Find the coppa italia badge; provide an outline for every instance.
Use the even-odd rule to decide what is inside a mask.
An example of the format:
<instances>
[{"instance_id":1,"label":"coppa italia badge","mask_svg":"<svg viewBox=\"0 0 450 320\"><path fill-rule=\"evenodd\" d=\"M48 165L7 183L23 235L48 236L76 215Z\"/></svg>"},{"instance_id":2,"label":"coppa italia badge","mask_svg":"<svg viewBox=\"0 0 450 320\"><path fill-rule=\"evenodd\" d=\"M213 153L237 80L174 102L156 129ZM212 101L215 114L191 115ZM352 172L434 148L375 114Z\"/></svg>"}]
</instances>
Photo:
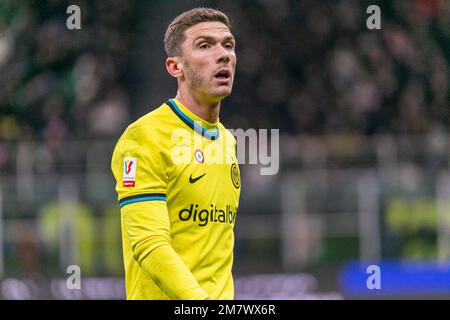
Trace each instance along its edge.
<instances>
[{"instance_id":1,"label":"coppa italia badge","mask_svg":"<svg viewBox=\"0 0 450 320\"><path fill-rule=\"evenodd\" d=\"M123 182L123 187L135 187L135 181L137 165L137 158L130 158L128 157L124 159L124 163Z\"/></svg>"}]
</instances>

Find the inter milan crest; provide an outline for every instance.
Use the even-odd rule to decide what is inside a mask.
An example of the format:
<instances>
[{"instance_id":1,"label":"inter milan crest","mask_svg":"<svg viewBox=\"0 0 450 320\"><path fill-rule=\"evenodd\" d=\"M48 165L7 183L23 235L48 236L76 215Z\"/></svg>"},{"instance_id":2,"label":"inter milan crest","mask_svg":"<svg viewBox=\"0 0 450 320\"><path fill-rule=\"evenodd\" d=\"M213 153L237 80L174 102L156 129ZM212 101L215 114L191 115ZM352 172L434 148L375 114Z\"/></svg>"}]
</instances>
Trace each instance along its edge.
<instances>
[{"instance_id":1,"label":"inter milan crest","mask_svg":"<svg viewBox=\"0 0 450 320\"><path fill-rule=\"evenodd\" d=\"M231 180L233 184L236 189L239 189L240 185L240 175L238 166L234 163L233 163L231 167L231 172L230 170L231 176Z\"/></svg>"}]
</instances>

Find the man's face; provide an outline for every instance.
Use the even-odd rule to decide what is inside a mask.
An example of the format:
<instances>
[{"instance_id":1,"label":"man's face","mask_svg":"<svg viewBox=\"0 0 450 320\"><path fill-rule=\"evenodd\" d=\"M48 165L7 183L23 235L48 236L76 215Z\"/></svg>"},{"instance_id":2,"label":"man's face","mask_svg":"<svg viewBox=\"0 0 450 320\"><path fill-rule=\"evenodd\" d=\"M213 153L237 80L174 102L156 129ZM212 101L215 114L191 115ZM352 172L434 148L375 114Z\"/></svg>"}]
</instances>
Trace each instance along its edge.
<instances>
[{"instance_id":1,"label":"man's face","mask_svg":"<svg viewBox=\"0 0 450 320\"><path fill-rule=\"evenodd\" d=\"M219 22L203 22L193 26L185 31L186 38L182 45L183 76L190 91L196 96L207 102L218 102L230 94L232 89L236 63L235 44L235 40L227 26Z\"/></svg>"}]
</instances>

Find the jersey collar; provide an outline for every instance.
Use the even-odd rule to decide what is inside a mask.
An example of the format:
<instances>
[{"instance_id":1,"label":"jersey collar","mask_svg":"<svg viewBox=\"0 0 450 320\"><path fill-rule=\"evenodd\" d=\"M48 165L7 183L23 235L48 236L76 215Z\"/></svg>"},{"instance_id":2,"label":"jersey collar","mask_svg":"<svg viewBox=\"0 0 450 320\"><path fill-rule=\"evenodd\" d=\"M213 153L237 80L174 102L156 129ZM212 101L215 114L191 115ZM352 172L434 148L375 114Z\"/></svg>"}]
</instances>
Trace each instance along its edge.
<instances>
[{"instance_id":1,"label":"jersey collar","mask_svg":"<svg viewBox=\"0 0 450 320\"><path fill-rule=\"evenodd\" d=\"M219 120L215 123L211 123L204 120L199 117L193 113L187 108L177 99L169 99L166 103L179 118L187 125L197 133L201 135L210 140L217 140L219 136L219 130L218 126Z\"/></svg>"}]
</instances>

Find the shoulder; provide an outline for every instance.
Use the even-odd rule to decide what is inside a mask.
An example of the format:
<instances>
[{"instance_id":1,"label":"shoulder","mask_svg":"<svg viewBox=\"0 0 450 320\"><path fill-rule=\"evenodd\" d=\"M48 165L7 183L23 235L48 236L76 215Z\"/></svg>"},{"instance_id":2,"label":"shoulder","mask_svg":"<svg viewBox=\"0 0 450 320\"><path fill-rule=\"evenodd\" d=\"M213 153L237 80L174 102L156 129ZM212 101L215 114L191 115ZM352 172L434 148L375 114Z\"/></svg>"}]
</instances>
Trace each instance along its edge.
<instances>
[{"instance_id":1,"label":"shoulder","mask_svg":"<svg viewBox=\"0 0 450 320\"><path fill-rule=\"evenodd\" d=\"M232 129L228 129L221 123L219 123L219 129L221 132L225 137L227 141L233 141L231 142L236 143L236 139L233 133L235 131Z\"/></svg>"},{"instance_id":2,"label":"shoulder","mask_svg":"<svg viewBox=\"0 0 450 320\"><path fill-rule=\"evenodd\" d=\"M151 146L153 147L159 144L166 134L171 124L170 109L165 103L152 111L142 116L128 126L124 131L118 140L115 149L126 149L128 150L138 148L145 146Z\"/></svg>"},{"instance_id":3,"label":"shoulder","mask_svg":"<svg viewBox=\"0 0 450 320\"><path fill-rule=\"evenodd\" d=\"M160 106L154 110L144 115L128 126L126 130L132 133L137 133L135 132L141 133L143 132L156 133L162 129L166 128L170 123L170 118L171 120L170 114L171 112L169 107L165 103Z\"/></svg>"}]
</instances>

